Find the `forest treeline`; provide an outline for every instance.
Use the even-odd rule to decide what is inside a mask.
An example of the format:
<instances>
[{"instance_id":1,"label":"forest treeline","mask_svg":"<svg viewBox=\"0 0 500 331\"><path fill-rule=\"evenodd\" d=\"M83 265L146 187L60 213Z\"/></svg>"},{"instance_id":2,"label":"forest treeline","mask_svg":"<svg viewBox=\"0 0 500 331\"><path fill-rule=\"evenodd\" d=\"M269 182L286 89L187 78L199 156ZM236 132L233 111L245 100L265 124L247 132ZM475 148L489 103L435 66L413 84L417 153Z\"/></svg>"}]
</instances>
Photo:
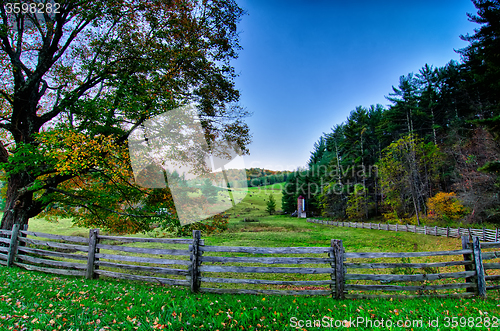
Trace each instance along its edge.
<instances>
[{"instance_id":1,"label":"forest treeline","mask_svg":"<svg viewBox=\"0 0 500 331\"><path fill-rule=\"evenodd\" d=\"M220 172L215 173L215 181L218 183L223 183L226 179L230 181L234 187L238 188L255 187L263 186L286 182L289 174L293 172L289 171L278 171L260 168L249 168L245 169L246 179L241 179L242 175L241 170L235 169L227 169L224 174ZM199 183L195 180L192 180L191 183ZM201 183L205 181L203 180L198 182Z\"/></svg>"},{"instance_id":2,"label":"forest treeline","mask_svg":"<svg viewBox=\"0 0 500 331\"><path fill-rule=\"evenodd\" d=\"M271 185L277 183L282 183L287 181L287 178L291 171L275 171L266 169L258 168L250 168L246 169L247 179L247 183L246 183L248 187L255 187L260 186Z\"/></svg>"},{"instance_id":3,"label":"forest treeline","mask_svg":"<svg viewBox=\"0 0 500 331\"><path fill-rule=\"evenodd\" d=\"M389 220L405 223L438 222L445 223L461 219L467 222L500 223L498 191L500 102L500 1L473 0L478 14L467 14L469 20L479 24L474 34L459 36L470 45L457 51L462 59L437 68L426 64L417 72L401 76L398 84L386 97L390 104L386 107L378 104L354 109L344 123L335 125L329 133L324 133L315 144L306 169L297 171L288 176L283 192L283 209L287 212L294 212L298 195L306 197L308 214L339 218L362 219L383 215Z\"/></svg>"}]
</instances>

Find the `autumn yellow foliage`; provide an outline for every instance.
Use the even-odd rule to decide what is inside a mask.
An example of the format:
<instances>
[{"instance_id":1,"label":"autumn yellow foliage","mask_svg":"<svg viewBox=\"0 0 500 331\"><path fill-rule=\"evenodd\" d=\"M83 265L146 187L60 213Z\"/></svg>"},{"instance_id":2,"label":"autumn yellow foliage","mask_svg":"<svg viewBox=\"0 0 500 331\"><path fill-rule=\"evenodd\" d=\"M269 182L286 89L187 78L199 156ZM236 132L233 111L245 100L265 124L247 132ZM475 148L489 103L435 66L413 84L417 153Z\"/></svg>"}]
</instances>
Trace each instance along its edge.
<instances>
[{"instance_id":1,"label":"autumn yellow foliage","mask_svg":"<svg viewBox=\"0 0 500 331\"><path fill-rule=\"evenodd\" d=\"M458 200L454 192L447 193L443 192L439 192L433 197L429 198L427 202L428 218L432 219L449 221L448 220L454 221L461 218L467 214L467 210Z\"/></svg>"}]
</instances>

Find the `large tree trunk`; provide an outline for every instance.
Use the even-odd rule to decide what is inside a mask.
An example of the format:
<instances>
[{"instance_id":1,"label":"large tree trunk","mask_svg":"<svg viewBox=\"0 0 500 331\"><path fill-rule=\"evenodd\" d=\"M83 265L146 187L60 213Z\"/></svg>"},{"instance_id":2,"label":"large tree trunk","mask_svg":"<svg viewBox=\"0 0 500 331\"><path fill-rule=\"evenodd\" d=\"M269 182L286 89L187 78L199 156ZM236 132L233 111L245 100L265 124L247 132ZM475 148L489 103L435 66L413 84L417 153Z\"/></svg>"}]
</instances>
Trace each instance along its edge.
<instances>
[{"instance_id":1,"label":"large tree trunk","mask_svg":"<svg viewBox=\"0 0 500 331\"><path fill-rule=\"evenodd\" d=\"M30 212L32 208L33 198L33 193L24 191L23 193L19 193L21 189L26 187L29 183L26 174L14 174L9 177L6 198L6 204L0 228L2 229L11 230L14 224L20 224L22 227L28 223L29 217L31 217Z\"/></svg>"}]
</instances>

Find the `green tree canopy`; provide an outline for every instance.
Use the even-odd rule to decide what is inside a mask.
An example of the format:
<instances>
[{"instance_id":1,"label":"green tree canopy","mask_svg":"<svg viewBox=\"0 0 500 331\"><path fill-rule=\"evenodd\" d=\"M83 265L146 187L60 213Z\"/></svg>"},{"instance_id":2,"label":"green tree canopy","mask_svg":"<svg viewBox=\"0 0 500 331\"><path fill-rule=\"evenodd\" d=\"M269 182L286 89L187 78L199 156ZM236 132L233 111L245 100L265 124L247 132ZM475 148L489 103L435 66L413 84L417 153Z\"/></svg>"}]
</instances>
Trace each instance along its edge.
<instances>
[{"instance_id":1,"label":"green tree canopy","mask_svg":"<svg viewBox=\"0 0 500 331\"><path fill-rule=\"evenodd\" d=\"M67 0L61 3L58 14L38 15L27 13L9 13L6 4L0 5L0 159L7 181L6 206L0 228L11 228L13 223L27 224L29 218L43 213L58 212L88 226L115 227L115 223L134 224L137 231L147 229L149 215L144 196L150 192L133 184L126 145L129 133L151 117L189 103L196 105L208 140L227 139L245 151L250 132L242 120L246 113L238 105L239 93L234 84L235 73L230 61L236 57L239 49L237 25L243 12L233 0L202 0L108 1Z\"/></svg>"},{"instance_id":2,"label":"green tree canopy","mask_svg":"<svg viewBox=\"0 0 500 331\"><path fill-rule=\"evenodd\" d=\"M432 143L425 143L415 135L409 134L393 143L384 150L383 155L378 164L379 175L384 199L383 201L388 210L387 216L400 219L415 216L418 224L421 213L426 215L426 201L432 194L432 187L438 180L439 172L439 168L442 163L442 156L437 146Z\"/></svg>"},{"instance_id":3,"label":"green tree canopy","mask_svg":"<svg viewBox=\"0 0 500 331\"><path fill-rule=\"evenodd\" d=\"M500 59L499 55L500 43L500 0L472 0L473 3L477 10L477 15L467 13L469 21L480 24L473 35L462 35L461 39L470 43L468 46L458 51L461 55L464 62L464 68L467 73L470 91L474 94L474 97L482 101L476 105L477 109L485 119L489 119L500 116L500 98L498 92L500 88ZM499 120L497 117L496 121L492 119L491 122L496 127L498 133L498 124Z\"/></svg>"}]
</instances>

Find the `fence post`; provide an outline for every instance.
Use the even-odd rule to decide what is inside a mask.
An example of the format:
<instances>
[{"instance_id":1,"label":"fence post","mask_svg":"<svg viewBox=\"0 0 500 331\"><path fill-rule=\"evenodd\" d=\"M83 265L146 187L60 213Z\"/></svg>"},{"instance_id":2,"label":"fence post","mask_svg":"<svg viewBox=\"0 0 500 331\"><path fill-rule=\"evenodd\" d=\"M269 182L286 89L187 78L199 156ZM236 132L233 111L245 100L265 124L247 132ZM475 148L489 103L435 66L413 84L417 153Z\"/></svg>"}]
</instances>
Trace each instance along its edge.
<instances>
[{"instance_id":1,"label":"fence post","mask_svg":"<svg viewBox=\"0 0 500 331\"><path fill-rule=\"evenodd\" d=\"M477 286L477 293L481 298L486 298L486 286L484 268L483 264L480 244L479 239L476 235L473 239L472 247L475 267L476 272Z\"/></svg>"},{"instance_id":2,"label":"fence post","mask_svg":"<svg viewBox=\"0 0 500 331\"><path fill-rule=\"evenodd\" d=\"M200 230L193 230L193 243L190 258L191 263L190 267L191 281L191 291L194 293L199 292L200 287L200 283L199 260L199 250L201 234Z\"/></svg>"},{"instance_id":3,"label":"fence post","mask_svg":"<svg viewBox=\"0 0 500 331\"><path fill-rule=\"evenodd\" d=\"M427 235L427 228L425 224L424 227L424 234Z\"/></svg>"},{"instance_id":4,"label":"fence post","mask_svg":"<svg viewBox=\"0 0 500 331\"><path fill-rule=\"evenodd\" d=\"M98 237L99 233L99 229L91 229L89 232L89 247L87 263L87 267L85 275L86 280L87 279L94 279L95 262L95 258L97 242Z\"/></svg>"},{"instance_id":5,"label":"fence post","mask_svg":"<svg viewBox=\"0 0 500 331\"><path fill-rule=\"evenodd\" d=\"M96 273L95 270L99 270L99 265L96 265L96 262L100 260L99 259L98 257L94 257L94 272L93 279L99 279L99 274ZM99 254L100 252L100 248L97 248L97 246L100 242L99 233L100 235L99 229L97 229L96 238L96 245L95 254Z\"/></svg>"},{"instance_id":6,"label":"fence post","mask_svg":"<svg viewBox=\"0 0 500 331\"><path fill-rule=\"evenodd\" d=\"M8 252L7 263L7 267L11 267L12 266L17 252L18 240L20 226L21 225L16 223L13 226L11 234L11 239Z\"/></svg>"},{"instance_id":7,"label":"fence post","mask_svg":"<svg viewBox=\"0 0 500 331\"><path fill-rule=\"evenodd\" d=\"M438 236L438 233L437 226L435 226L435 236Z\"/></svg>"},{"instance_id":8,"label":"fence post","mask_svg":"<svg viewBox=\"0 0 500 331\"><path fill-rule=\"evenodd\" d=\"M26 225L23 225L22 229L19 229L23 231L28 231L29 224L28 226L28 224L24 224ZM27 235L22 233L19 235L24 238L28 236ZM25 243L20 243L21 246L25 246L27 244Z\"/></svg>"},{"instance_id":9,"label":"fence post","mask_svg":"<svg viewBox=\"0 0 500 331\"><path fill-rule=\"evenodd\" d=\"M417 233L417 225L414 225L414 233Z\"/></svg>"},{"instance_id":10,"label":"fence post","mask_svg":"<svg viewBox=\"0 0 500 331\"><path fill-rule=\"evenodd\" d=\"M500 229L496 228L495 241L496 242L498 242L499 230Z\"/></svg>"},{"instance_id":11,"label":"fence post","mask_svg":"<svg viewBox=\"0 0 500 331\"><path fill-rule=\"evenodd\" d=\"M450 229L448 225L447 228L446 236L449 237Z\"/></svg>"},{"instance_id":12,"label":"fence post","mask_svg":"<svg viewBox=\"0 0 500 331\"><path fill-rule=\"evenodd\" d=\"M461 237L461 230L459 226L458 229L458 237Z\"/></svg>"},{"instance_id":13,"label":"fence post","mask_svg":"<svg viewBox=\"0 0 500 331\"><path fill-rule=\"evenodd\" d=\"M462 245L462 249L470 249L469 242L470 244L469 237L467 236L461 236ZM464 261L472 261L472 257L471 254L463 254ZM464 266L466 272L467 271L473 271L474 267L473 266L469 264ZM468 277L465 279L467 283L472 283L472 277ZM466 288L466 292L474 292L476 291L472 288Z\"/></svg>"},{"instance_id":14,"label":"fence post","mask_svg":"<svg viewBox=\"0 0 500 331\"><path fill-rule=\"evenodd\" d=\"M483 226L482 238L484 238L481 240L486 241L485 232L485 227Z\"/></svg>"},{"instance_id":15,"label":"fence post","mask_svg":"<svg viewBox=\"0 0 500 331\"><path fill-rule=\"evenodd\" d=\"M333 296L336 299L345 299L344 287L345 281L344 258L344 249L343 245L342 240L332 239L331 244L332 249L330 257L332 258L332 265L333 271L331 275L332 280L334 280L335 284L335 292Z\"/></svg>"}]
</instances>

